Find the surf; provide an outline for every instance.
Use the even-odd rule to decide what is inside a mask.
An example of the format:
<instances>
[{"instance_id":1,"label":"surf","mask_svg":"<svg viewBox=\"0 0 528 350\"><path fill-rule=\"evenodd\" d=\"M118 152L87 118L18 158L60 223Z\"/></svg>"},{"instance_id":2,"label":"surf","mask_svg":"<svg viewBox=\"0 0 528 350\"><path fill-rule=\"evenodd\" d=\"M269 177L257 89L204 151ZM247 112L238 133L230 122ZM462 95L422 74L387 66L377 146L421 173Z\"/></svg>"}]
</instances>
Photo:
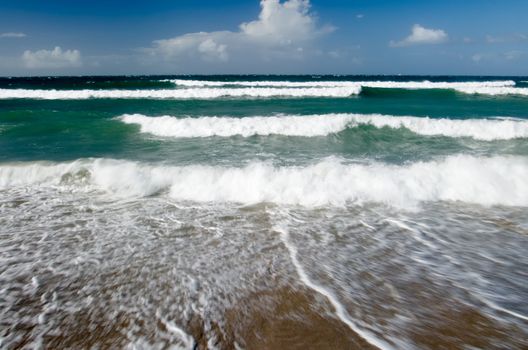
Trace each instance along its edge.
<instances>
[{"instance_id":1,"label":"surf","mask_svg":"<svg viewBox=\"0 0 528 350\"><path fill-rule=\"evenodd\" d=\"M336 133L362 125L371 125L377 128L382 128L386 127L394 129L405 128L417 134L427 136L466 137L484 141L505 140L528 137L528 120L500 119L453 119L443 118L437 119L425 117L383 115L379 114L346 114L300 115L260 116L238 118L232 117L183 117L165 116L151 117L140 114L125 114L116 119L126 124L138 125L141 132L163 137L185 138L210 137L217 136L222 137L241 136L245 137L277 135L306 137L325 136Z\"/></svg>"},{"instance_id":2,"label":"surf","mask_svg":"<svg viewBox=\"0 0 528 350\"><path fill-rule=\"evenodd\" d=\"M6 190L36 186L48 188L98 190L117 197L144 197L163 193L169 198L180 201L222 203L230 202L248 205L259 203L275 203L281 205L299 205L307 207L340 206L351 204L380 203L392 206L411 209L416 208L421 202L438 201L458 201L482 205L528 206L528 181L528 159L524 157L505 156L479 157L464 155L454 155L440 160L400 165L393 165L375 162L365 163L348 163L332 156L307 166L290 166L278 167L266 162L253 162L243 167L232 167L201 165L173 166L109 159L86 159L63 163L28 163L0 165L0 189Z\"/></svg>"},{"instance_id":3,"label":"surf","mask_svg":"<svg viewBox=\"0 0 528 350\"><path fill-rule=\"evenodd\" d=\"M360 94L360 87L296 88L298 89L276 88L252 88L224 88L220 89L208 88L172 89L142 90L93 90L89 89L77 90L59 90L29 89L0 89L0 99L28 99L61 100L104 99L205 99L228 98L256 98L289 97L297 98L308 97L319 97L342 98Z\"/></svg>"},{"instance_id":4,"label":"surf","mask_svg":"<svg viewBox=\"0 0 528 350\"><path fill-rule=\"evenodd\" d=\"M515 81L511 80L499 81L484 81L480 82L476 81L462 82L432 82L427 80L421 81L326 81L299 81L295 82L289 81L223 81L201 80L173 79L168 79L161 82L171 82L177 86L184 87L219 87L232 86L255 87L355 87L389 88L410 89L446 89L467 88L490 87L510 87L516 85Z\"/></svg>"}]
</instances>

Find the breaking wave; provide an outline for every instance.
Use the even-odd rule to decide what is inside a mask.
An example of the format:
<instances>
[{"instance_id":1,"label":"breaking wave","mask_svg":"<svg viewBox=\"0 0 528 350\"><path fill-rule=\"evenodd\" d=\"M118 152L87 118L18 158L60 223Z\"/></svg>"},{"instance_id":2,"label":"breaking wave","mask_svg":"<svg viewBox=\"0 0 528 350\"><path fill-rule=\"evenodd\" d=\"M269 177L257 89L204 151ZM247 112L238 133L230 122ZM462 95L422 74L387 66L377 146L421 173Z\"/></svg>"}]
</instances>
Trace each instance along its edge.
<instances>
[{"instance_id":1,"label":"breaking wave","mask_svg":"<svg viewBox=\"0 0 528 350\"><path fill-rule=\"evenodd\" d=\"M417 134L429 136L466 137L487 141L521 138L528 138L528 120L496 119L468 119L464 120L448 119L434 119L425 117L392 116L375 114L371 115L355 114L336 114L301 116L262 116L238 118L230 117L219 117L179 118L169 116L151 117L139 114L129 114L118 117L123 122L129 124L138 124L141 132L164 137L178 137L182 138L218 136L227 137L239 135L246 137L257 135L278 135L311 137L327 135L365 124L377 127L406 128Z\"/></svg>"},{"instance_id":2,"label":"breaking wave","mask_svg":"<svg viewBox=\"0 0 528 350\"><path fill-rule=\"evenodd\" d=\"M174 80L169 80L177 86L188 87L216 87L218 88L228 86L257 87L303 88L312 88L316 87L333 88L339 87L344 88L357 88L360 92L362 88L401 89L412 90L432 89L453 90L468 94L497 95L528 95L528 88L515 88L516 82L512 80L496 81L443 82L419 81L311 81L298 82L284 81L235 81L231 82L198 80L172 79Z\"/></svg>"},{"instance_id":3,"label":"breaking wave","mask_svg":"<svg viewBox=\"0 0 528 350\"><path fill-rule=\"evenodd\" d=\"M30 186L56 186L68 188L81 186L104 191L112 195L123 196L147 196L164 193L176 200L200 202L232 202L246 204L266 202L313 207L328 205L360 204L370 202L377 202L400 207L412 208L424 201L457 201L485 205L528 206L528 159L523 157L477 157L465 155L457 155L436 161L415 163L401 166L377 163L365 164L347 164L336 158L328 158L312 165L300 167L275 167L268 163L254 162L242 168L198 165L184 166L169 166L108 159L86 159L68 163L31 163L5 164L0 167L0 189L9 189Z\"/></svg>"},{"instance_id":4,"label":"breaking wave","mask_svg":"<svg viewBox=\"0 0 528 350\"><path fill-rule=\"evenodd\" d=\"M490 95L494 96L501 95L515 95L528 96L528 88L510 87L503 86L505 87L465 87L457 88L456 90L463 93L470 94Z\"/></svg>"},{"instance_id":5,"label":"breaking wave","mask_svg":"<svg viewBox=\"0 0 528 350\"><path fill-rule=\"evenodd\" d=\"M170 80L165 80L173 83L178 86L187 87L217 87L232 86L255 87L326 87L362 87L385 88L416 89L446 89L469 88L492 87L511 87L516 85L515 81L511 80L502 81L446 82L416 81L321 81L305 81L301 82L283 81L218 81L196 80L174 79Z\"/></svg>"},{"instance_id":6,"label":"breaking wave","mask_svg":"<svg viewBox=\"0 0 528 350\"><path fill-rule=\"evenodd\" d=\"M56 100L101 99L210 99L226 97L251 97L258 98L281 97L348 97L352 95L359 95L361 88L357 87L298 88L294 89L282 88L260 88L252 87L250 88L224 88L220 89L208 88L172 89L146 90L51 90L25 89L0 89L0 99L39 99Z\"/></svg>"},{"instance_id":7,"label":"breaking wave","mask_svg":"<svg viewBox=\"0 0 528 350\"><path fill-rule=\"evenodd\" d=\"M528 88L515 87L515 81L461 82L433 82L427 81L415 82L374 81L355 82L351 81L325 82L291 82L287 81L253 82L223 82L188 80L172 80L184 88L162 89L78 89L74 90L40 89L0 89L0 99L37 99L60 100L101 99L204 99L227 98L259 98L292 97L296 98L311 97L341 98L359 95L363 88L398 89L412 90L435 89L452 90L468 94L501 95L528 95Z\"/></svg>"}]
</instances>

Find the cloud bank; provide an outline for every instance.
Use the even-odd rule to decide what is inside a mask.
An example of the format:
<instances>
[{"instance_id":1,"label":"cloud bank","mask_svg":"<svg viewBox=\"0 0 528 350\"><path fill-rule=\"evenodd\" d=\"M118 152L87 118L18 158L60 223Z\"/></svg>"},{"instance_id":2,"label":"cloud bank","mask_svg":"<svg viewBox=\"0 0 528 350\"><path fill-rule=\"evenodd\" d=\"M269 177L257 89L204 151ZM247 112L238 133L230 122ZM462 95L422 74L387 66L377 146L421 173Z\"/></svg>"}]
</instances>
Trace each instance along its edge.
<instances>
[{"instance_id":1,"label":"cloud bank","mask_svg":"<svg viewBox=\"0 0 528 350\"><path fill-rule=\"evenodd\" d=\"M39 50L34 52L27 50L23 53L22 58L25 67L31 69L52 69L65 68L78 67L82 66L81 53L77 50L63 50L58 46L51 50Z\"/></svg>"},{"instance_id":2,"label":"cloud bank","mask_svg":"<svg viewBox=\"0 0 528 350\"><path fill-rule=\"evenodd\" d=\"M257 19L239 24L239 31L221 31L188 33L168 39L154 41L152 47L144 50L153 58L160 58L168 62L194 62L199 61L219 64L229 62L243 61L241 59L264 62L277 59L302 59L307 53L306 49L319 37L334 30L332 26L318 26L316 17L310 10L310 0L289 0L282 2L278 0L262 0L260 4L261 10Z\"/></svg>"},{"instance_id":3,"label":"cloud bank","mask_svg":"<svg viewBox=\"0 0 528 350\"><path fill-rule=\"evenodd\" d=\"M438 29L429 29L422 26L416 23L411 30L411 34L407 37L402 40L398 41L391 41L389 45L392 47L405 47L414 45L433 44L438 44L446 42L448 39L448 34L444 30Z\"/></svg>"}]
</instances>

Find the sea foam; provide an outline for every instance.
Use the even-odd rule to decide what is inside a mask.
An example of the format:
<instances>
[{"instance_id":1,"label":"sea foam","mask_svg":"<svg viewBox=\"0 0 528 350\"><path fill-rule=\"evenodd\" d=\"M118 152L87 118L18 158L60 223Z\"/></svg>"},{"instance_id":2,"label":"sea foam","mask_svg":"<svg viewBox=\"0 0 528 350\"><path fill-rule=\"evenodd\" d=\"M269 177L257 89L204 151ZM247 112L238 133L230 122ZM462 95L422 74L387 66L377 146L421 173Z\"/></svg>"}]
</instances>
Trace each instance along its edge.
<instances>
[{"instance_id":1,"label":"sea foam","mask_svg":"<svg viewBox=\"0 0 528 350\"><path fill-rule=\"evenodd\" d=\"M279 81L218 81L196 80L174 79L168 81L173 82L176 86L189 87L216 87L218 88L226 86L261 87L302 88L312 88L317 87L334 88L338 87L345 88L357 88L360 92L362 87L392 89L422 90L423 89L439 89L454 90L463 93L470 94L495 95L528 95L528 88L515 88L516 83L512 80L496 81L443 82L419 81L309 81L301 82Z\"/></svg>"},{"instance_id":2,"label":"sea foam","mask_svg":"<svg viewBox=\"0 0 528 350\"><path fill-rule=\"evenodd\" d=\"M264 88L251 87L247 88L200 88L178 89L142 90L53 90L31 89L0 89L0 99L46 99L51 100L58 99L65 100L88 99L197 99L210 99L226 97L251 97L258 98L281 97L348 97L352 95L358 95L360 92L360 87L315 87L290 89L286 88Z\"/></svg>"},{"instance_id":3,"label":"sea foam","mask_svg":"<svg viewBox=\"0 0 528 350\"><path fill-rule=\"evenodd\" d=\"M438 135L450 137L471 137L478 140L492 141L528 137L528 120L494 119L436 119L424 117L394 116L374 114L370 115L358 114L335 114L300 116L299 115L261 116L237 118L231 117L214 117L178 118L169 116L151 117L139 114L128 114L118 117L123 122L129 124L138 124L141 132L164 137L178 137L182 138L218 136L227 137L239 135L246 137L257 135L277 135L310 137L315 136L323 136L366 124L377 127L406 128L418 134L430 136Z\"/></svg>"},{"instance_id":4,"label":"sea foam","mask_svg":"<svg viewBox=\"0 0 528 350\"><path fill-rule=\"evenodd\" d=\"M56 187L69 189L79 187L104 191L113 196L147 196L164 193L174 200L201 202L231 202L249 204L265 202L312 207L331 205L359 204L371 202L383 203L394 206L412 208L424 201L457 201L485 205L528 206L528 159L524 157L477 157L465 155L448 156L441 160L403 165L392 165L380 163L360 164L351 164L335 158L328 158L307 166L276 167L267 163L255 162L243 167L229 167L198 165L184 166L173 166L107 159L88 159L67 163L33 163L7 164L0 166L0 190L32 186Z\"/></svg>"},{"instance_id":5,"label":"sea foam","mask_svg":"<svg viewBox=\"0 0 528 350\"><path fill-rule=\"evenodd\" d=\"M528 88L512 87L502 86L504 87L465 87L457 88L456 90L463 93L470 94L490 95L494 96L503 95L511 95L528 96Z\"/></svg>"},{"instance_id":6,"label":"sea foam","mask_svg":"<svg viewBox=\"0 0 528 350\"><path fill-rule=\"evenodd\" d=\"M218 81L198 80L172 79L163 81L169 81L178 86L187 87L214 87L233 86L256 87L350 87L364 87L387 88L416 89L445 89L468 88L491 87L510 87L515 86L516 82L512 80L498 81L446 82L416 81L305 81L301 82L283 81Z\"/></svg>"},{"instance_id":7,"label":"sea foam","mask_svg":"<svg viewBox=\"0 0 528 350\"><path fill-rule=\"evenodd\" d=\"M225 82L177 80L185 88L165 89L117 90L119 89L97 90L92 89L74 90L14 89L0 89L0 99L56 99L65 100L88 99L203 99L228 98L254 98L293 97L297 98L310 97L343 98L360 94L362 87L415 90L420 89L451 89L468 94L503 95L528 95L528 88L517 88L514 81L462 82L432 82L428 81L416 82L375 81L355 82L290 82L286 81L262 82Z\"/></svg>"}]
</instances>

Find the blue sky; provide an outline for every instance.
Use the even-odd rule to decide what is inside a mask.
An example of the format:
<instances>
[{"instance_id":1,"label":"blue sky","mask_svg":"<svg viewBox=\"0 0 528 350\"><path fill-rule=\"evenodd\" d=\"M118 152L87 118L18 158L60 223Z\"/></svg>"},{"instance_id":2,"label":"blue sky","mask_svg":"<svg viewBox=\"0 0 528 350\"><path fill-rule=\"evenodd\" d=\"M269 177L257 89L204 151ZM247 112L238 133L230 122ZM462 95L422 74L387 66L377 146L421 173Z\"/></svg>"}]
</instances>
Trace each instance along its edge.
<instances>
[{"instance_id":1,"label":"blue sky","mask_svg":"<svg viewBox=\"0 0 528 350\"><path fill-rule=\"evenodd\" d=\"M334 74L457 74L480 75L528 75L528 0L466 0L462 1L374 0L225 0L221 1L203 0L98 1L94 0L0 0L0 75L125 74L218 74L227 73Z\"/></svg>"}]
</instances>

